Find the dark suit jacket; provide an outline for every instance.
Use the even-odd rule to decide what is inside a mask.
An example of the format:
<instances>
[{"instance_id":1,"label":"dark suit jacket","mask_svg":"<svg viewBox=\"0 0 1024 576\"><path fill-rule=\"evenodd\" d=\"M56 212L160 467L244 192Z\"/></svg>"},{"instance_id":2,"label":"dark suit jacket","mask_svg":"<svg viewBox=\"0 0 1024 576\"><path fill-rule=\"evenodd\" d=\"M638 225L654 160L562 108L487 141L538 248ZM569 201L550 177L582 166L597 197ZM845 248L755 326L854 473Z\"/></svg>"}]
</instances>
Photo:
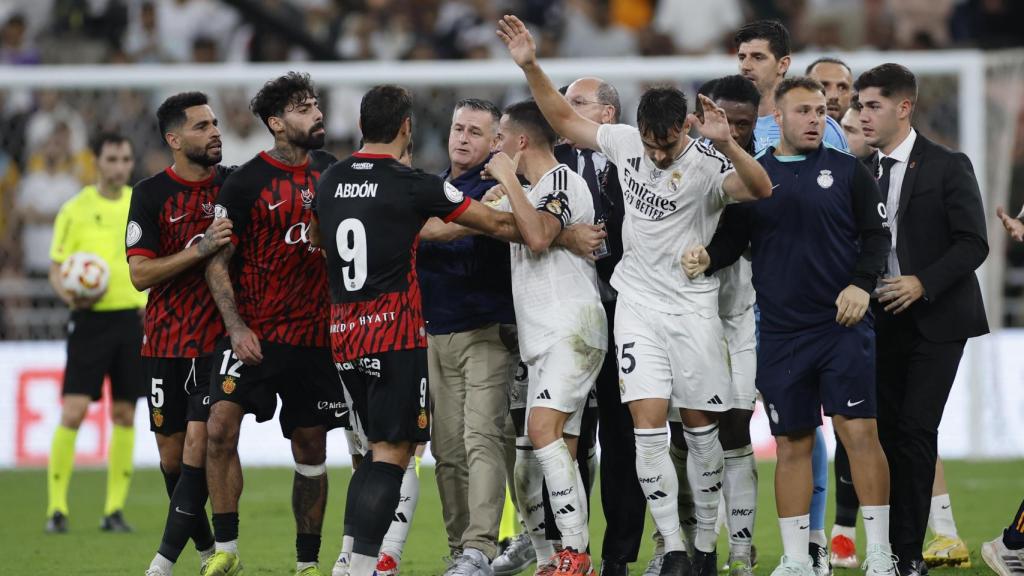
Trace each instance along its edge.
<instances>
[{"instance_id":1,"label":"dark suit jacket","mask_svg":"<svg viewBox=\"0 0 1024 576\"><path fill-rule=\"evenodd\" d=\"M925 289L925 297L914 303L904 314L911 313L924 339L937 342L955 341L986 334L989 330L979 284L975 271L988 255L986 225L980 192L971 162L965 154L952 151L929 140L918 132L909 160L900 195L896 250L902 275L916 275Z\"/></svg>"}]
</instances>

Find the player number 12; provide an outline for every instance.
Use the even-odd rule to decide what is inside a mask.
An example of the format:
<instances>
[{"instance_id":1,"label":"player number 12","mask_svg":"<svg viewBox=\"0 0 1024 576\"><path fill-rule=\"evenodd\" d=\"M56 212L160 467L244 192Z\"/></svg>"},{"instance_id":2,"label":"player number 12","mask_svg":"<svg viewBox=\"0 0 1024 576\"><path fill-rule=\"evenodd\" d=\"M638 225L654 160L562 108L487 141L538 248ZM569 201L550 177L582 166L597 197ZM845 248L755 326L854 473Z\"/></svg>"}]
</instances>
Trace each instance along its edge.
<instances>
[{"instance_id":1,"label":"player number 12","mask_svg":"<svg viewBox=\"0 0 1024 576\"><path fill-rule=\"evenodd\" d=\"M366 234L364 226L360 219L350 218L342 221L338 226L336 232L336 243L339 256L345 262L351 264L342 267L342 278L344 287L348 291L359 291L363 286L367 277L367 257Z\"/></svg>"}]
</instances>

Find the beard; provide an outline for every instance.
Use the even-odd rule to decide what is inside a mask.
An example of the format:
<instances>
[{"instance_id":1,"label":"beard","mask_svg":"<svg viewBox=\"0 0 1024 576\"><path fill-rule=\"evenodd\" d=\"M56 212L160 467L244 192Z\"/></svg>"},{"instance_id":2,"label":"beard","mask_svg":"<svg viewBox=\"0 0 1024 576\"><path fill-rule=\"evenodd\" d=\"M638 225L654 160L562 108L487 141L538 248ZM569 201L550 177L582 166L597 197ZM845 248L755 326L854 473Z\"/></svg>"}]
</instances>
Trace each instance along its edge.
<instances>
[{"instance_id":1,"label":"beard","mask_svg":"<svg viewBox=\"0 0 1024 576\"><path fill-rule=\"evenodd\" d=\"M304 132L288 131L287 138L288 142L294 146L307 150L314 150L322 148L325 145L326 133L322 132L316 135L316 132L324 129L324 124L320 122L311 127L308 131Z\"/></svg>"},{"instance_id":2,"label":"beard","mask_svg":"<svg viewBox=\"0 0 1024 576\"><path fill-rule=\"evenodd\" d=\"M206 147L197 147L193 148L187 148L184 150L186 158L195 163L205 167L215 166L221 162L222 158L222 151L212 152Z\"/></svg>"}]
</instances>

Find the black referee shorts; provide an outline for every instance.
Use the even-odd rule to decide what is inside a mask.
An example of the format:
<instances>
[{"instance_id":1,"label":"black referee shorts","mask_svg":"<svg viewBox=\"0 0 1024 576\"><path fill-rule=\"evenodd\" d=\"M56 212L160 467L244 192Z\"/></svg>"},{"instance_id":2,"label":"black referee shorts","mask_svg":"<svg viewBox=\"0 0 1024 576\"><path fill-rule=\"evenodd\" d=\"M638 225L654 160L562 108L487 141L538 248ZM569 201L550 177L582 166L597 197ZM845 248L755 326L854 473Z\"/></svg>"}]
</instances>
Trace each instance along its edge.
<instances>
[{"instance_id":1,"label":"black referee shorts","mask_svg":"<svg viewBox=\"0 0 1024 576\"><path fill-rule=\"evenodd\" d=\"M136 309L100 312L92 311L73 311L68 326L67 349L67 360L64 376L62 394L84 394L95 400L100 400L104 378L109 374L113 399L133 402L145 394L144 381L144 372L141 356L143 333L141 317Z\"/></svg>"}]
</instances>

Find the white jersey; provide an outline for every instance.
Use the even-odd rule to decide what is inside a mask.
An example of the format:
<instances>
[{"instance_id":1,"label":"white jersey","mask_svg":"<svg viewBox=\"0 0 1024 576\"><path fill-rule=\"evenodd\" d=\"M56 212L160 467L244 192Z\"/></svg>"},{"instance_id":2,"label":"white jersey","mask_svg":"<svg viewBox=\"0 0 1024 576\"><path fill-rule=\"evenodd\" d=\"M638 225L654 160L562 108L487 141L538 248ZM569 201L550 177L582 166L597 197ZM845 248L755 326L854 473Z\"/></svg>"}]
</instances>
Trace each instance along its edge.
<instances>
[{"instance_id":1,"label":"white jersey","mask_svg":"<svg viewBox=\"0 0 1024 576\"><path fill-rule=\"evenodd\" d=\"M529 364L559 340L577 338L591 348L607 350L607 328L605 312L601 302L595 265L590 260L577 256L567 249L553 245L540 254L534 254L526 245L513 243L511 247L511 276L521 356ZM555 215L564 227L579 223L593 224L595 214L592 196L585 181L565 165L559 164L539 179L527 192L528 199L537 209ZM502 209L511 210L506 199L501 204Z\"/></svg>"},{"instance_id":2,"label":"white jersey","mask_svg":"<svg viewBox=\"0 0 1024 576\"><path fill-rule=\"evenodd\" d=\"M745 256L738 259L734 264L715 273L720 283L718 303L719 309L719 316L724 318L740 315L755 304L756 296L752 283L752 270L750 261Z\"/></svg>"},{"instance_id":3,"label":"white jersey","mask_svg":"<svg viewBox=\"0 0 1024 576\"><path fill-rule=\"evenodd\" d=\"M617 167L625 205L625 218L622 232L624 253L610 281L620 296L663 313L678 314L697 312L707 317L716 316L718 307L718 278L701 276L689 280L682 267L681 259L685 251L699 245L709 244L716 229L721 212L729 201L722 188L726 176L734 171L733 164L710 144L693 139L667 170L658 169L645 153L639 130L631 125L605 125L599 127L597 139L602 151Z\"/></svg>"}]
</instances>

